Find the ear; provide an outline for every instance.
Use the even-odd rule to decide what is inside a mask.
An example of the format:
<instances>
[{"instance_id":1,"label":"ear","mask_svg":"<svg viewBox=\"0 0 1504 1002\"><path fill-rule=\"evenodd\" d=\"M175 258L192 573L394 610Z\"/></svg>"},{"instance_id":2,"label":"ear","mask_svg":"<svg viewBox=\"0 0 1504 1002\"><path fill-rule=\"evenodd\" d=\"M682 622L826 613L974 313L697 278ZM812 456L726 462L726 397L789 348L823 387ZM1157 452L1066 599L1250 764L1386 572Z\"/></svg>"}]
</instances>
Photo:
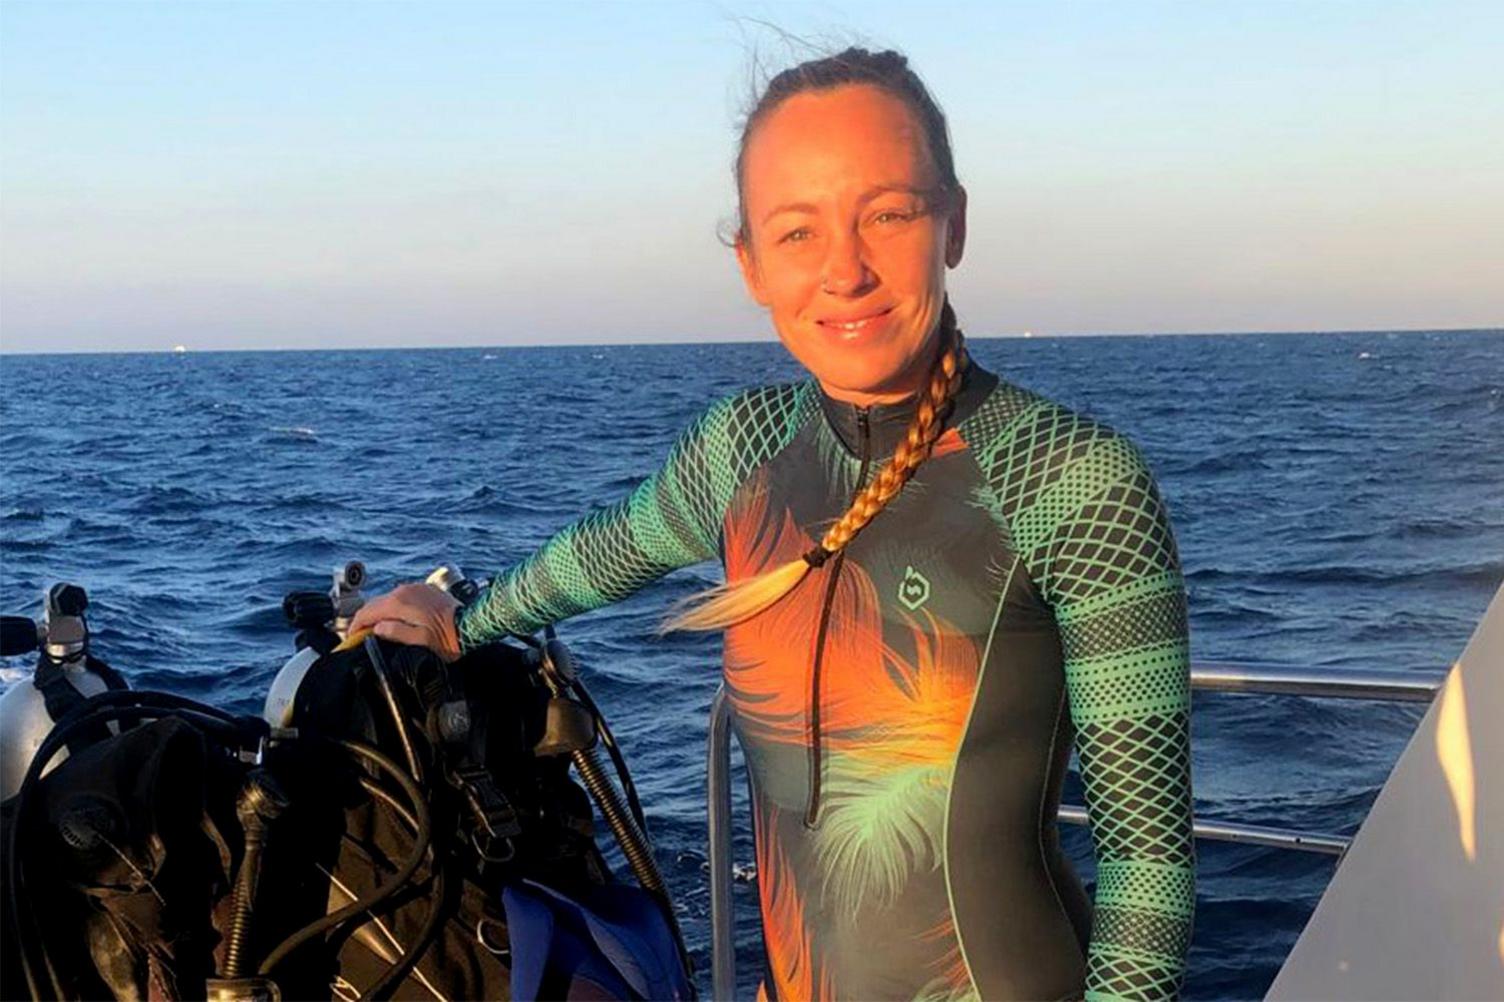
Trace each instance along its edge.
<instances>
[{"instance_id":1,"label":"ear","mask_svg":"<svg viewBox=\"0 0 1504 1002\"><path fill-rule=\"evenodd\" d=\"M734 243L734 247L738 263L744 283L751 298L761 306L767 307L769 302L756 261L744 237L738 233Z\"/></svg>"},{"instance_id":2,"label":"ear","mask_svg":"<svg viewBox=\"0 0 1504 1002\"><path fill-rule=\"evenodd\" d=\"M947 243L945 251L946 264L950 268L955 268L961 261L964 250L966 234L966 220L967 194L963 186L958 185L952 198L952 204L949 210Z\"/></svg>"}]
</instances>

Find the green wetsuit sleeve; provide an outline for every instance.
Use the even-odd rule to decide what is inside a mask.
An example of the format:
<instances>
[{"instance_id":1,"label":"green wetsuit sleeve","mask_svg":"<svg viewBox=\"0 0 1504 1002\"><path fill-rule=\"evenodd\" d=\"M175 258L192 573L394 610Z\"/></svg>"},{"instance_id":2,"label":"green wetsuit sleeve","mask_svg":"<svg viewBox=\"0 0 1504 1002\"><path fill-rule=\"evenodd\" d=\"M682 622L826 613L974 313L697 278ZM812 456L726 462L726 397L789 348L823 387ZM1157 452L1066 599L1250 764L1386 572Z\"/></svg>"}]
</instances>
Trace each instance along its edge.
<instances>
[{"instance_id":1,"label":"green wetsuit sleeve","mask_svg":"<svg viewBox=\"0 0 1504 1002\"><path fill-rule=\"evenodd\" d=\"M1040 413L1039 421L1067 433L1057 454L1065 463L1030 511L1037 523L1019 528L1039 540L1033 552L1038 583L1059 624L1066 680L1097 866L1094 917L1088 952L1087 1000L1176 998L1183 977L1194 910L1195 861L1191 807L1189 718L1190 698L1186 598L1174 536L1156 485L1139 451L1123 437L1053 407Z\"/></svg>"},{"instance_id":2,"label":"green wetsuit sleeve","mask_svg":"<svg viewBox=\"0 0 1504 1002\"><path fill-rule=\"evenodd\" d=\"M760 465L787 444L815 401L805 383L751 389L716 402L681 434L663 465L618 503L589 514L554 534L526 559L497 577L459 619L460 646L465 652L508 634L529 634L547 624L617 601L674 569L714 558L719 550L722 518L737 487Z\"/></svg>"}]
</instances>

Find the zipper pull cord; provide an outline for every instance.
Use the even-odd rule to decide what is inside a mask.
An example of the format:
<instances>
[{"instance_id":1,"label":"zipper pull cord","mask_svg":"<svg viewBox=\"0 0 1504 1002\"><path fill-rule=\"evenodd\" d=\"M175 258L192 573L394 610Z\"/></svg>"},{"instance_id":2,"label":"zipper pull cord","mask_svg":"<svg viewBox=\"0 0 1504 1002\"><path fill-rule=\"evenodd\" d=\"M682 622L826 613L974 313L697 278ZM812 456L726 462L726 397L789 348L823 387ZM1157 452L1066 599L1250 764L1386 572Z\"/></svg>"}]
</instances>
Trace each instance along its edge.
<instances>
[{"instance_id":1,"label":"zipper pull cord","mask_svg":"<svg viewBox=\"0 0 1504 1002\"><path fill-rule=\"evenodd\" d=\"M803 825L808 830L817 829L821 795L823 750L822 746L820 705L822 667L831 607L844 557L844 550L835 554L818 545L804 556L813 568L820 566L833 554L837 557L827 584L818 624L810 684L810 705L808 715L810 744L808 752L809 770L809 795ZM856 407L862 442L861 464L852 500L861 494L870 465L870 435L869 408Z\"/></svg>"}]
</instances>

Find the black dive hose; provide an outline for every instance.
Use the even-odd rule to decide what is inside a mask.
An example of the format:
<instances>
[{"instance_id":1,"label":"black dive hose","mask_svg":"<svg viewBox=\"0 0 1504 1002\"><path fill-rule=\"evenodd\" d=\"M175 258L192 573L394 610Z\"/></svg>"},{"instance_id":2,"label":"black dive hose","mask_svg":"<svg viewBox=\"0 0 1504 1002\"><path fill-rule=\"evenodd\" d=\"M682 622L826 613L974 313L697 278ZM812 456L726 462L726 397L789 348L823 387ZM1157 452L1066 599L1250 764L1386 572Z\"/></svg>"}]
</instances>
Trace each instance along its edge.
<instances>
[{"instance_id":1,"label":"black dive hose","mask_svg":"<svg viewBox=\"0 0 1504 1002\"><path fill-rule=\"evenodd\" d=\"M226 980L239 980L243 975L260 880L261 859L268 839L271 823L288 808L289 802L280 787L267 771L257 768L247 775L236 805L237 817L241 824L244 837L242 859L233 890L230 927L226 940L222 977Z\"/></svg>"},{"instance_id":2,"label":"black dive hose","mask_svg":"<svg viewBox=\"0 0 1504 1002\"><path fill-rule=\"evenodd\" d=\"M431 845L427 854L433 870L433 885L430 894L430 908L417 935L382 977L363 992L366 997L379 1002L390 996L421 958L436 935L442 919L446 886L444 868L437 866ZM364 790L390 808L409 828L416 838L418 822L414 815L383 787L366 777L360 777L359 783Z\"/></svg>"},{"instance_id":3,"label":"black dive hose","mask_svg":"<svg viewBox=\"0 0 1504 1002\"><path fill-rule=\"evenodd\" d=\"M414 815L395 798L390 792L368 777L363 776L358 779L359 786L374 798L379 800L391 809L416 834L418 823Z\"/></svg>"},{"instance_id":4,"label":"black dive hose","mask_svg":"<svg viewBox=\"0 0 1504 1002\"><path fill-rule=\"evenodd\" d=\"M430 815L421 791L397 763L373 747L351 740L304 734L294 740L314 740L341 749L350 754L363 759L396 781L411 803L417 826L413 850L392 879L334 912L329 913L288 936L269 953L258 969L258 976L267 977L295 951L314 939L358 915L369 911L389 899L406 886L427 855L432 836Z\"/></svg>"},{"instance_id":5,"label":"black dive hose","mask_svg":"<svg viewBox=\"0 0 1504 1002\"><path fill-rule=\"evenodd\" d=\"M417 964L436 936L444 916L444 900L446 893L445 869L438 867L434 872L429 908L422 926L413 940L398 958L378 980L365 991L365 997L376 1002L383 1002L394 994L408 974Z\"/></svg>"},{"instance_id":6,"label":"black dive hose","mask_svg":"<svg viewBox=\"0 0 1504 1002\"><path fill-rule=\"evenodd\" d=\"M242 718L186 698L165 693L114 690L93 696L63 715L37 749L18 790L7 849L6 882L10 889L9 900L18 941L17 948L29 992L35 1000L45 997L38 982L37 961L44 967L53 997L63 998L65 994L31 909L22 907L25 895L25 880L19 852L31 793L52 758L80 729L137 716L146 716L150 711L171 712L192 718L208 730L231 732L238 744L259 731L263 736L270 729L257 718Z\"/></svg>"},{"instance_id":7,"label":"black dive hose","mask_svg":"<svg viewBox=\"0 0 1504 1002\"><path fill-rule=\"evenodd\" d=\"M587 789L606 819L639 883L667 905L667 894L663 879L644 836L637 828L591 748L571 752L571 761Z\"/></svg>"},{"instance_id":8,"label":"black dive hose","mask_svg":"<svg viewBox=\"0 0 1504 1002\"><path fill-rule=\"evenodd\" d=\"M657 902L668 926L687 974L692 978L694 968L667 889L646 837L637 827L627 812L592 749L580 749L571 753L571 761L587 789L604 816L638 882Z\"/></svg>"},{"instance_id":9,"label":"black dive hose","mask_svg":"<svg viewBox=\"0 0 1504 1002\"><path fill-rule=\"evenodd\" d=\"M364 642L364 649L370 662L391 717L412 777L420 785L423 781L423 776L416 753L407 728L406 719L401 709L390 680L387 664L374 633L367 636Z\"/></svg>"},{"instance_id":10,"label":"black dive hose","mask_svg":"<svg viewBox=\"0 0 1504 1002\"><path fill-rule=\"evenodd\" d=\"M430 845L427 855L431 862L433 881L429 896L429 907L418 933L397 959L378 980L364 991L364 996L377 1002L390 997L421 958L436 935L442 922L446 885L444 867L438 863ZM364 646L391 717L413 779L421 785L423 779L420 763L408 730L406 718L402 712L390 678L390 671L373 633L365 639ZM361 787L393 809L418 834L417 820L411 813L401 808L396 799L378 785L362 776Z\"/></svg>"},{"instance_id":11,"label":"black dive hose","mask_svg":"<svg viewBox=\"0 0 1504 1002\"><path fill-rule=\"evenodd\" d=\"M632 806L629 814L594 753L593 742L581 742L568 750L569 758L593 800L605 818L639 884L656 900L673 937L686 972L692 975L693 967L667 888L653 855L636 790L622 756L598 708L586 690L569 649L558 641L551 626L545 628L546 643L539 645L541 675L555 699L565 699L565 689L574 695L579 707L593 719L592 732L606 744Z\"/></svg>"},{"instance_id":12,"label":"black dive hose","mask_svg":"<svg viewBox=\"0 0 1504 1002\"><path fill-rule=\"evenodd\" d=\"M622 753L603 715L579 678L575 678L572 683L573 691L596 721L596 733L607 749L621 784L634 820L643 834L648 833L645 818L638 794Z\"/></svg>"},{"instance_id":13,"label":"black dive hose","mask_svg":"<svg viewBox=\"0 0 1504 1002\"><path fill-rule=\"evenodd\" d=\"M639 884L657 901L668 925L686 972L692 975L693 965L666 886L653 854L637 793L622 755L602 715L577 674L571 671L567 684L594 719L596 732L607 747L631 807L629 814L591 747L574 750L569 757L587 790L605 818Z\"/></svg>"}]
</instances>

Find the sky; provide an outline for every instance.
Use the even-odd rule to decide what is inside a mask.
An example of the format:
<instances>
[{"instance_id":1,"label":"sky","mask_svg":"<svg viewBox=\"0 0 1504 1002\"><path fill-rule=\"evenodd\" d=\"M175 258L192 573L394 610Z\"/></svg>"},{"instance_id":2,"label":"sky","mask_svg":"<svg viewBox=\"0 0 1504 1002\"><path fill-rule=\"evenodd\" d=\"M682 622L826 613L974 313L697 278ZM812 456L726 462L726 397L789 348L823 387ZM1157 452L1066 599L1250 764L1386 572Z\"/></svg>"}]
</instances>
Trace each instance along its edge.
<instances>
[{"instance_id":1,"label":"sky","mask_svg":"<svg viewBox=\"0 0 1504 1002\"><path fill-rule=\"evenodd\" d=\"M1504 327L1504 2L1362 2L780 3L109 2L0 4L0 351L466 346L772 338L769 320L747 297L720 231L735 209L730 165L758 66L780 68L816 52L799 44L901 48L946 109L970 210L966 257L948 284L964 327L975 335Z\"/></svg>"}]
</instances>

